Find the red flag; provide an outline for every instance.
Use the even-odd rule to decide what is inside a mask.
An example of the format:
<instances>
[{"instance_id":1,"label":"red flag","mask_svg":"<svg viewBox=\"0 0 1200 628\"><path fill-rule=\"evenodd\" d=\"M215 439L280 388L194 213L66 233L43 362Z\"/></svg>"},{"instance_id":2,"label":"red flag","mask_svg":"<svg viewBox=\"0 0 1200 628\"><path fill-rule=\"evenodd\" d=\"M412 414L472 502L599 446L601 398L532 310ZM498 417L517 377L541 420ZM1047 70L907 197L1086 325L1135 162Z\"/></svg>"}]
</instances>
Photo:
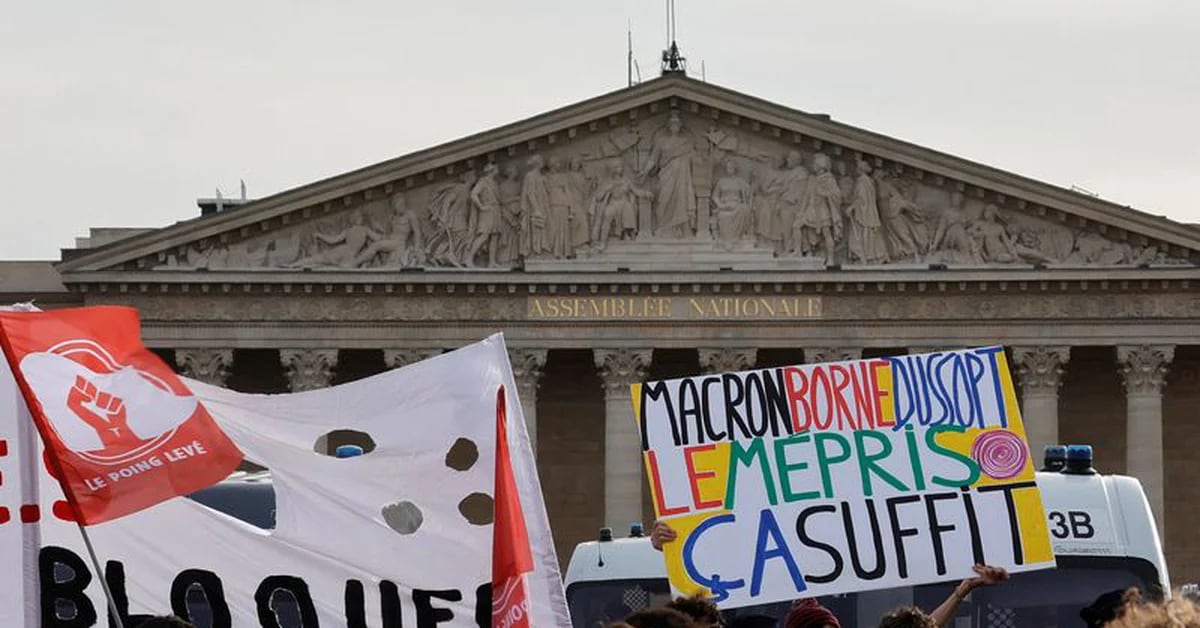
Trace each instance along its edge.
<instances>
[{"instance_id":1,"label":"red flag","mask_svg":"<svg viewBox=\"0 0 1200 628\"><path fill-rule=\"evenodd\" d=\"M534 571L533 561L526 527L509 455L506 425L506 404L504 387L500 386L497 397L497 422L495 476L495 515L493 545L492 588L492 628L526 628L530 626L528 593L524 574Z\"/></svg>"},{"instance_id":2,"label":"red flag","mask_svg":"<svg viewBox=\"0 0 1200 628\"><path fill-rule=\"evenodd\" d=\"M82 524L96 524L139 511L176 496L185 495L219 482L238 467L243 455L216 424L205 408L168 366L141 344L138 312L130 308L104 306L31 313L0 313L0 344L45 443L46 451Z\"/></svg>"}]
</instances>

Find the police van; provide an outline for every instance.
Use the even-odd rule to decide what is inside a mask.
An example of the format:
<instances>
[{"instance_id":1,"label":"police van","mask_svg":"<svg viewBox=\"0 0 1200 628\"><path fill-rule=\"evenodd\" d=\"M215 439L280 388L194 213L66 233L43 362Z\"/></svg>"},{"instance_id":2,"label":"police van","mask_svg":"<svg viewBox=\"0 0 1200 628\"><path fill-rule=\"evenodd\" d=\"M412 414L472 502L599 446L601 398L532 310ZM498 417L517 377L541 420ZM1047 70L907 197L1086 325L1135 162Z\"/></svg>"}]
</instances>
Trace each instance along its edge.
<instances>
[{"instance_id":1,"label":"police van","mask_svg":"<svg viewBox=\"0 0 1200 628\"><path fill-rule=\"evenodd\" d=\"M1078 613L1106 593L1137 587L1151 597L1170 591L1168 574L1152 512L1139 482L1131 477L1098 474L1093 470L1091 446L1047 447L1044 468L1037 476L1056 556L1057 569L1015 574L1005 584L975 590L960 607L953 626L957 628L1003 626L1085 626ZM594 628L671 599L662 554L653 548L640 523L633 525L627 538L617 539L605 528L598 540L579 544L571 558L564 580L574 628ZM843 626L875 627L879 618L895 607L912 604L931 611L949 596L957 582L943 583L826 597L819 600L838 617ZM791 603L786 603L732 610L730 616L754 614L783 617Z\"/></svg>"}]
</instances>

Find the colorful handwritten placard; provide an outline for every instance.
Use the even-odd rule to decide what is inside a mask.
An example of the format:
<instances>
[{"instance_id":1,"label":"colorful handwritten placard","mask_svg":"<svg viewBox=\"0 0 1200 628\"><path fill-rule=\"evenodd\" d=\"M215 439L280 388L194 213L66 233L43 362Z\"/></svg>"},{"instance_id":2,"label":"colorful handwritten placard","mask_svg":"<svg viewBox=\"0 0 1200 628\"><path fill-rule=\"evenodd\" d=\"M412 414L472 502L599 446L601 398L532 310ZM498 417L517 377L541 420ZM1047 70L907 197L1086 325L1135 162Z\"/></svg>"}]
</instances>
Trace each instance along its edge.
<instances>
[{"instance_id":1,"label":"colorful handwritten placard","mask_svg":"<svg viewBox=\"0 0 1200 628\"><path fill-rule=\"evenodd\" d=\"M1055 566L1049 534L1007 361L1001 346L720 374L637 384L632 390L656 515L674 528L679 538L664 548L671 584L681 593L705 592L726 608L806 597L945 581L969 576L973 565L985 562L1019 572Z\"/></svg>"}]
</instances>

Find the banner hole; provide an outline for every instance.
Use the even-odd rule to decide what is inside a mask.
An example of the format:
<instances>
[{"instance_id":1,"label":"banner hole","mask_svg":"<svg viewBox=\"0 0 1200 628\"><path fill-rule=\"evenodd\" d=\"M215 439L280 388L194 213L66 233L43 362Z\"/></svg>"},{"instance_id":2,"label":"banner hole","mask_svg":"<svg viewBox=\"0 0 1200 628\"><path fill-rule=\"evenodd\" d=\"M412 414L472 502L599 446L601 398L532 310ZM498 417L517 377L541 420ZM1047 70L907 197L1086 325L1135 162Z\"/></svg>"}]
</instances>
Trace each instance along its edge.
<instances>
[{"instance_id":1,"label":"banner hole","mask_svg":"<svg viewBox=\"0 0 1200 628\"><path fill-rule=\"evenodd\" d=\"M473 467L478 460L479 454L477 445L471 440L460 436L446 453L445 462L446 466L457 471L466 471Z\"/></svg>"},{"instance_id":2,"label":"banner hole","mask_svg":"<svg viewBox=\"0 0 1200 628\"><path fill-rule=\"evenodd\" d=\"M419 507L410 501L401 501L383 507L382 515L387 525L397 532L403 535L409 535L415 533L423 523L423 514Z\"/></svg>"}]
</instances>

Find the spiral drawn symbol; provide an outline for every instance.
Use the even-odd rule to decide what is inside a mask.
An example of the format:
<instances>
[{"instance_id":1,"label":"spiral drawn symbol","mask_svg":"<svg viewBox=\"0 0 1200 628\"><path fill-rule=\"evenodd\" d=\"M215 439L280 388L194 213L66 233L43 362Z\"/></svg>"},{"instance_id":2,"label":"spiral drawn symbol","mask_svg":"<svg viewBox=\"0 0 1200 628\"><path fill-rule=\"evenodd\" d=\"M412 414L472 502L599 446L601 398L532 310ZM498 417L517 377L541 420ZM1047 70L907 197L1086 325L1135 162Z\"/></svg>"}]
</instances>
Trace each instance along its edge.
<instances>
[{"instance_id":1,"label":"spiral drawn symbol","mask_svg":"<svg viewBox=\"0 0 1200 628\"><path fill-rule=\"evenodd\" d=\"M971 455L978 463L982 472L993 479L1009 479L1021 473L1028 460L1028 449L1020 437L1007 430L991 430L979 435L973 444Z\"/></svg>"}]
</instances>

